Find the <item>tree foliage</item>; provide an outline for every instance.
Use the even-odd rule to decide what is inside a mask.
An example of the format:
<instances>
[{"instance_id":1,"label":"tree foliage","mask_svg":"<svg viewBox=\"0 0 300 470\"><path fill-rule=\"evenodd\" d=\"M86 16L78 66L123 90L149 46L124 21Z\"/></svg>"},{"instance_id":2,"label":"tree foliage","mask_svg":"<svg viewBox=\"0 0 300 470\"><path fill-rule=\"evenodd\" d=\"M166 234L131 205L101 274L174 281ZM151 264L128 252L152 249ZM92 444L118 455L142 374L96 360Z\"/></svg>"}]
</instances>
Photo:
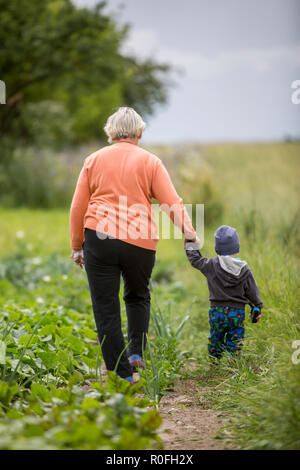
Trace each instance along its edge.
<instances>
[{"instance_id":1,"label":"tree foliage","mask_svg":"<svg viewBox=\"0 0 300 470\"><path fill-rule=\"evenodd\" d=\"M110 113L120 105L134 106L142 114L151 114L156 103L163 103L166 99L166 76L169 69L169 65L157 63L151 59L140 61L121 52L122 47L129 27L119 27L113 19L104 13L105 2L100 3L92 9L78 8L69 0L0 0L0 79L5 82L7 93L6 105L0 105L0 134L2 138L33 144L40 141L47 143L74 141L82 141L103 136L102 126Z\"/></svg>"}]
</instances>

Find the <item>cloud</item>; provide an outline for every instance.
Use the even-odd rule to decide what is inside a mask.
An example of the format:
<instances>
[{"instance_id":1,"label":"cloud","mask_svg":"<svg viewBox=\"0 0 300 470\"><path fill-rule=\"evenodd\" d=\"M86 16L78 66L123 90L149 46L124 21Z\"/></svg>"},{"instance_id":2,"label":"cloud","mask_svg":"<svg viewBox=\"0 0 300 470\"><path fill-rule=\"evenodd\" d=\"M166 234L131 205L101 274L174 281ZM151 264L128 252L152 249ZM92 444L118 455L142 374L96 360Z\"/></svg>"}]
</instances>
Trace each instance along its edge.
<instances>
[{"instance_id":1,"label":"cloud","mask_svg":"<svg viewBox=\"0 0 300 470\"><path fill-rule=\"evenodd\" d=\"M183 69L189 78L203 78L220 77L235 70L241 68L262 73L279 66L284 67L300 67L300 44L286 46L267 47L256 49L249 48L223 51L218 54L210 56L204 54L190 51L186 49L179 49L165 45L156 32L151 29L132 29L123 47L123 52L134 55L143 59L154 57L158 60L168 62Z\"/></svg>"}]
</instances>

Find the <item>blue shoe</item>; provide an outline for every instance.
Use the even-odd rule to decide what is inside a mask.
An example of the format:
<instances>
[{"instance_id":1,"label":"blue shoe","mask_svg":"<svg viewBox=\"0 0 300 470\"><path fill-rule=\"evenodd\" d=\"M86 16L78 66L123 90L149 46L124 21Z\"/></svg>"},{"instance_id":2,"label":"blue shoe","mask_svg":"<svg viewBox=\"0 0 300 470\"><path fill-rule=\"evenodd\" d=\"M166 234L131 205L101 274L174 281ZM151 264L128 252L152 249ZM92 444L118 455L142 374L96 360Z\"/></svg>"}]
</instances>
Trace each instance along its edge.
<instances>
[{"instance_id":1,"label":"blue shoe","mask_svg":"<svg viewBox=\"0 0 300 470\"><path fill-rule=\"evenodd\" d=\"M144 367L144 363L141 356L137 354L132 354L134 355L129 356L129 362L133 369L133 372L136 372L138 367Z\"/></svg>"},{"instance_id":2,"label":"blue shoe","mask_svg":"<svg viewBox=\"0 0 300 470\"><path fill-rule=\"evenodd\" d=\"M131 384L135 383L134 382L133 377L131 376L129 376L124 379L126 380Z\"/></svg>"}]
</instances>

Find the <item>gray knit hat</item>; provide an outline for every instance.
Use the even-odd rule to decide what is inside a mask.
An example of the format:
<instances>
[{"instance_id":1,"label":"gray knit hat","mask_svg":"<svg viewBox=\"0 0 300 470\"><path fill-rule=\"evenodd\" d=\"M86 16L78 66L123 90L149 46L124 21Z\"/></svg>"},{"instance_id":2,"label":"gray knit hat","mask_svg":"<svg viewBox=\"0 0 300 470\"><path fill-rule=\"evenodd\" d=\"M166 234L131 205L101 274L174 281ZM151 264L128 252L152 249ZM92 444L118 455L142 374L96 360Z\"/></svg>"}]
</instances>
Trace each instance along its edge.
<instances>
[{"instance_id":1,"label":"gray knit hat","mask_svg":"<svg viewBox=\"0 0 300 470\"><path fill-rule=\"evenodd\" d=\"M222 225L216 230L215 235L215 250L218 255L230 255L238 253L240 249L240 244L238 235L236 229L232 227L226 225Z\"/></svg>"}]
</instances>

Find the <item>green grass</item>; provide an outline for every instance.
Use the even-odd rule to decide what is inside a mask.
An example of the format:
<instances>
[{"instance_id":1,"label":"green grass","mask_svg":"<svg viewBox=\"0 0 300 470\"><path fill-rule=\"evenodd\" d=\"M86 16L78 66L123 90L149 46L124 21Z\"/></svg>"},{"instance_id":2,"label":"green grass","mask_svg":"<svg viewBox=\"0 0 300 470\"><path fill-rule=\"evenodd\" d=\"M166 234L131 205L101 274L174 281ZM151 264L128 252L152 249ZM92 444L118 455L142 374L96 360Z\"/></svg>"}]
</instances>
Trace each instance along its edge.
<instances>
[{"instance_id":1,"label":"green grass","mask_svg":"<svg viewBox=\"0 0 300 470\"><path fill-rule=\"evenodd\" d=\"M221 192L226 209L217 224L206 227L203 254L214 257L213 234L220 222L235 226L240 234L241 248L241 257L247 261L254 273L264 302L263 318L259 325L252 325L248 319L246 326L246 339L242 359L235 364L225 357L219 367L212 371L207 359L206 346L208 331L207 312L208 308L206 283L201 274L184 266L181 260L182 256L179 250L176 277L182 280L188 296L198 294L198 300L191 321L187 326L183 348L193 344L193 354L199 360L199 369L196 375L200 385L210 385L202 399L205 405L227 411L230 422L226 427L226 437L231 436L237 446L244 448L277 449L300 449L300 365L292 363L293 341L300 338L299 274L300 236L299 196L300 144L233 145L227 144L199 148L199 173L203 164L200 157L205 155L205 164L209 167L216 189ZM167 256L167 242L164 242L163 258ZM175 251L170 246L170 256L174 261ZM196 171L195 181L202 179ZM187 165L189 154L187 150L185 159Z\"/></svg>"},{"instance_id":2,"label":"green grass","mask_svg":"<svg viewBox=\"0 0 300 470\"><path fill-rule=\"evenodd\" d=\"M225 357L216 370L211 370L206 351L208 331L208 291L205 280L201 274L188 266L182 251L182 244L177 241L160 241L158 258L167 264L167 260L175 266L174 280L182 283L182 297L173 300L179 311L184 311L191 297L197 295L197 300L183 335L182 348L189 349L192 355L198 359L199 369L195 375L205 390L199 405L218 408L226 411L229 421L226 426L226 437L230 436L237 447L256 449L300 449L300 365L292 363L293 341L300 338L300 306L299 302L300 252L300 220L299 203L300 143L271 144L223 144L204 146L186 146L167 153L169 166L178 187L186 191L184 201L189 202L189 193L195 202L210 202L209 198L205 201L196 198L201 196L201 185L208 181L212 188L211 196L224 204L224 210L219 220L205 225L205 241L202 253L207 256L214 256L213 234L218 225L224 223L236 227L240 235L241 247L241 257L247 261L253 271L261 292L264 303L262 322L257 325L251 324L249 318L246 323L246 338L242 359L234 365ZM187 189L182 182L186 177L191 189ZM159 155L161 150L158 146L154 150Z\"/></svg>"},{"instance_id":3,"label":"green grass","mask_svg":"<svg viewBox=\"0 0 300 470\"><path fill-rule=\"evenodd\" d=\"M181 240L161 240L158 246L157 261L153 275L155 293L164 316L170 307L171 317L168 323L179 324L194 299L191 315L182 332L179 345L169 353L169 359L177 348L176 361L184 350L198 361L198 370L192 374L205 389L198 406L213 407L227 412L226 434L239 448L282 449L300 449L300 365L292 363L293 341L300 340L299 279L300 234L299 197L300 145L295 143L282 144L222 144L205 146L159 147L151 148L166 162L178 189L186 202L205 202L216 216L207 219L203 252L206 256L214 256L213 234L218 225L224 223L235 226L239 232L241 244L241 257L249 263L259 286L264 304L262 322L256 326L246 321L246 339L241 360L235 363L225 356L218 368L211 369L207 356L206 347L208 332L208 291L204 277L188 265ZM93 328L92 311L84 272L69 264L68 210L47 211L20 209L1 209L0 254L0 283L1 305L11 300L18 308L48 309L51 304L61 305L64 309L84 313L89 328ZM152 377L162 364L153 362L152 372L149 367L153 387L148 392L157 394L157 383ZM159 392L168 387L168 372L173 379L177 371L168 366ZM152 323L150 336L153 341L157 334ZM24 238L16 239L16 232L24 231ZM43 258L39 265L31 261L37 257ZM125 322L124 305L121 299L122 315ZM216 207L222 209L214 213Z\"/></svg>"}]
</instances>

